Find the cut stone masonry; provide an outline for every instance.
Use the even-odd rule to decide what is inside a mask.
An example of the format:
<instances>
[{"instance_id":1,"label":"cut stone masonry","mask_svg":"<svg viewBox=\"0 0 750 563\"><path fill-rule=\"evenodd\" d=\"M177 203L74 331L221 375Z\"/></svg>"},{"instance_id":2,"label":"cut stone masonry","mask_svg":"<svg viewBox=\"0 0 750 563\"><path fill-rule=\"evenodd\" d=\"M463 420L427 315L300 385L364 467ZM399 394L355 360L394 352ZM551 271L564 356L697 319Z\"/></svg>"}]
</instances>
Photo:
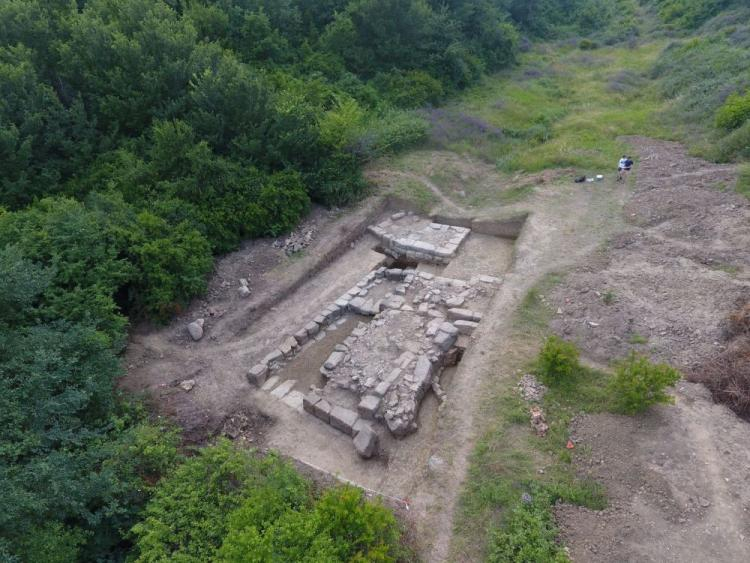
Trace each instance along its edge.
<instances>
[{"instance_id":1,"label":"cut stone masonry","mask_svg":"<svg viewBox=\"0 0 750 563\"><path fill-rule=\"evenodd\" d=\"M379 437L372 425L381 423L398 439L416 431L420 405L427 391L433 389L441 402L446 398L439 381L443 366L454 364L482 318L481 312L502 280L488 276L476 276L468 280L452 279L413 269L389 268L383 266L370 272L355 285L302 326L249 370L247 375L249 382L301 412L306 412L353 438L355 448L362 457L370 457L378 451ZM449 262L469 232L467 228L436 224L406 213L398 213L371 229L391 256L423 262ZM305 395L292 390L296 382L292 380L281 382L274 373L297 354L324 336L331 323L343 323L345 316L354 314L370 318L369 322L360 322L334 350L319 369L325 380L324 386Z\"/></svg>"}]
</instances>

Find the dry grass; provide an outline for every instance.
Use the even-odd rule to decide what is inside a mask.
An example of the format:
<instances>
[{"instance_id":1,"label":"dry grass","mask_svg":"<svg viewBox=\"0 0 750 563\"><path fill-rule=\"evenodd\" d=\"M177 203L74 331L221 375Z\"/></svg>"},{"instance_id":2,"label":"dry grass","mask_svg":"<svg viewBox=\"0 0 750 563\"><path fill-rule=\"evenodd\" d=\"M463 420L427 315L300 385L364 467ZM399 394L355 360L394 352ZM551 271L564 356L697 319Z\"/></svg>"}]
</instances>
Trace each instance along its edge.
<instances>
[{"instance_id":1,"label":"dry grass","mask_svg":"<svg viewBox=\"0 0 750 563\"><path fill-rule=\"evenodd\" d=\"M690 373L689 379L702 383L709 389L716 401L725 404L741 417L750 421L750 301L740 306L729 318L728 334L730 341L726 350Z\"/></svg>"}]
</instances>

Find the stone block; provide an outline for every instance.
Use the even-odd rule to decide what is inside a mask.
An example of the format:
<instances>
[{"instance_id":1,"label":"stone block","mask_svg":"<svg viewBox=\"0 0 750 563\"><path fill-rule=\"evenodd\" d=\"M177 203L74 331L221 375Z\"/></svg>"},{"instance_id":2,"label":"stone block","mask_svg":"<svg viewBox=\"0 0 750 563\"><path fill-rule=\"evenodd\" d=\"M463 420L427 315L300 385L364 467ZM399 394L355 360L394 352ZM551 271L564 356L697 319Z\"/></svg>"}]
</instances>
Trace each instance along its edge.
<instances>
[{"instance_id":1,"label":"stone block","mask_svg":"<svg viewBox=\"0 0 750 563\"><path fill-rule=\"evenodd\" d=\"M474 322L480 322L482 318L481 313L475 312L468 309L460 308L452 308L447 310L448 318L451 320L466 320Z\"/></svg>"},{"instance_id":2,"label":"stone block","mask_svg":"<svg viewBox=\"0 0 750 563\"><path fill-rule=\"evenodd\" d=\"M461 307L464 303L465 301L464 297L459 296L455 296L457 297L450 298L445 301L446 306L450 308L457 308Z\"/></svg>"},{"instance_id":3,"label":"stone block","mask_svg":"<svg viewBox=\"0 0 750 563\"><path fill-rule=\"evenodd\" d=\"M343 309L344 309L348 306L350 301L351 301L351 296L347 294L346 295L345 297L343 296L336 300L335 304L339 307Z\"/></svg>"},{"instance_id":4,"label":"stone block","mask_svg":"<svg viewBox=\"0 0 750 563\"><path fill-rule=\"evenodd\" d=\"M338 406L333 406L330 412L330 425L348 435L353 435L353 429L359 415L353 411L337 405Z\"/></svg>"},{"instance_id":5,"label":"stone block","mask_svg":"<svg viewBox=\"0 0 750 563\"><path fill-rule=\"evenodd\" d=\"M405 212L401 211L391 215L391 220L393 221L397 221L404 217L406 214Z\"/></svg>"},{"instance_id":6,"label":"stone block","mask_svg":"<svg viewBox=\"0 0 750 563\"><path fill-rule=\"evenodd\" d=\"M315 417L328 424L330 423L330 415L332 408L330 403L324 399L322 399L313 405L313 413Z\"/></svg>"},{"instance_id":7,"label":"stone block","mask_svg":"<svg viewBox=\"0 0 750 563\"><path fill-rule=\"evenodd\" d=\"M434 245L423 241L416 241L412 247L415 251L423 253L429 255L433 255L436 249Z\"/></svg>"},{"instance_id":8,"label":"stone block","mask_svg":"<svg viewBox=\"0 0 750 563\"><path fill-rule=\"evenodd\" d=\"M317 393L311 392L304 396L303 401L303 410L309 413L314 415L315 411L315 405L323 399Z\"/></svg>"},{"instance_id":9,"label":"stone block","mask_svg":"<svg viewBox=\"0 0 750 563\"><path fill-rule=\"evenodd\" d=\"M500 278L486 275L480 275L479 277L480 281L484 283L498 285L500 284L502 280Z\"/></svg>"},{"instance_id":10,"label":"stone block","mask_svg":"<svg viewBox=\"0 0 750 563\"><path fill-rule=\"evenodd\" d=\"M336 368L344 359L345 355L342 351L334 351L328 358L324 364L324 368L328 370L332 370Z\"/></svg>"},{"instance_id":11,"label":"stone block","mask_svg":"<svg viewBox=\"0 0 750 563\"><path fill-rule=\"evenodd\" d=\"M287 337L282 343L279 348L284 358L291 358L295 354L297 349L298 349L299 345L294 337Z\"/></svg>"},{"instance_id":12,"label":"stone block","mask_svg":"<svg viewBox=\"0 0 750 563\"><path fill-rule=\"evenodd\" d=\"M464 320L456 320L453 324L458 330L460 334L465 335L471 335L478 326L478 323L472 321Z\"/></svg>"},{"instance_id":13,"label":"stone block","mask_svg":"<svg viewBox=\"0 0 750 563\"><path fill-rule=\"evenodd\" d=\"M402 269L394 268L390 268L392 269L387 269L385 273L385 277L390 280L402 280L404 276Z\"/></svg>"},{"instance_id":14,"label":"stone block","mask_svg":"<svg viewBox=\"0 0 750 563\"><path fill-rule=\"evenodd\" d=\"M417 381L427 381L431 380L433 367L428 357L424 355L420 355L417 359L417 362L414 371L414 379Z\"/></svg>"},{"instance_id":15,"label":"stone block","mask_svg":"<svg viewBox=\"0 0 750 563\"><path fill-rule=\"evenodd\" d=\"M266 381L269 370L268 366L264 364L260 363L252 367L248 372L247 377L249 382L254 385L261 387Z\"/></svg>"},{"instance_id":16,"label":"stone block","mask_svg":"<svg viewBox=\"0 0 750 563\"><path fill-rule=\"evenodd\" d=\"M291 379L285 381L276 387L271 393L272 396L278 399L282 399L286 394L290 392L296 383L296 380Z\"/></svg>"},{"instance_id":17,"label":"stone block","mask_svg":"<svg viewBox=\"0 0 750 563\"><path fill-rule=\"evenodd\" d=\"M293 390L288 393L282 398L282 402L291 408L298 411L302 411L303 405L304 395L299 391Z\"/></svg>"},{"instance_id":18,"label":"stone block","mask_svg":"<svg viewBox=\"0 0 750 563\"><path fill-rule=\"evenodd\" d=\"M392 382L388 381L382 381L373 389L372 394L380 398L384 397L390 388Z\"/></svg>"},{"instance_id":19,"label":"stone block","mask_svg":"<svg viewBox=\"0 0 750 563\"><path fill-rule=\"evenodd\" d=\"M388 298L381 301L379 307L381 311L388 309L397 309L401 308L405 301L404 297L397 295L393 295Z\"/></svg>"},{"instance_id":20,"label":"stone block","mask_svg":"<svg viewBox=\"0 0 750 563\"><path fill-rule=\"evenodd\" d=\"M294 334L294 337L297 342L299 346L301 346L308 342L309 338L307 331L303 328Z\"/></svg>"},{"instance_id":21,"label":"stone block","mask_svg":"<svg viewBox=\"0 0 750 563\"><path fill-rule=\"evenodd\" d=\"M325 316L321 314L322 315L317 315L313 320L313 322L317 323L318 325L323 326L327 324L327 320Z\"/></svg>"},{"instance_id":22,"label":"stone block","mask_svg":"<svg viewBox=\"0 0 750 563\"><path fill-rule=\"evenodd\" d=\"M379 309L377 309L375 304L372 299L366 300L361 297L356 297L349 303L349 308L355 313L367 316L373 316L379 312Z\"/></svg>"},{"instance_id":23,"label":"stone block","mask_svg":"<svg viewBox=\"0 0 750 563\"><path fill-rule=\"evenodd\" d=\"M364 429L373 430L372 422L359 418L356 422L353 428L354 434L355 435L360 431Z\"/></svg>"},{"instance_id":24,"label":"stone block","mask_svg":"<svg viewBox=\"0 0 750 563\"><path fill-rule=\"evenodd\" d=\"M268 392L272 390L277 384L280 380L280 376L273 376L269 378L266 381L263 385L261 389L264 391Z\"/></svg>"},{"instance_id":25,"label":"stone block","mask_svg":"<svg viewBox=\"0 0 750 563\"><path fill-rule=\"evenodd\" d=\"M283 358L283 354L280 349L275 349L265 356L261 363L269 365L276 363Z\"/></svg>"},{"instance_id":26,"label":"stone block","mask_svg":"<svg viewBox=\"0 0 750 563\"><path fill-rule=\"evenodd\" d=\"M373 431L369 429L361 429L356 435L353 440L353 444L358 454L361 457L365 459L371 459L377 452L379 440L377 434Z\"/></svg>"},{"instance_id":27,"label":"stone block","mask_svg":"<svg viewBox=\"0 0 750 563\"><path fill-rule=\"evenodd\" d=\"M374 395L367 395L362 398L357 408L359 416L365 419L370 420L374 419L375 415L380 407L381 399Z\"/></svg>"}]
</instances>

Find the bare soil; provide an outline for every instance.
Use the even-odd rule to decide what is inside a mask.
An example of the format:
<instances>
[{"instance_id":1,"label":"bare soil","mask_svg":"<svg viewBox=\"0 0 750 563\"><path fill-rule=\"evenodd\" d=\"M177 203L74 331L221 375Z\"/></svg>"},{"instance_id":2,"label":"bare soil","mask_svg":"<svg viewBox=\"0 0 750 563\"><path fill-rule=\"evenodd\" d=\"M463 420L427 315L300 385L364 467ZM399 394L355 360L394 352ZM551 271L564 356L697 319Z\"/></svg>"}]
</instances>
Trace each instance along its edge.
<instances>
[{"instance_id":1,"label":"bare soil","mask_svg":"<svg viewBox=\"0 0 750 563\"><path fill-rule=\"evenodd\" d=\"M689 157L679 144L635 137L630 140L640 158L634 192L624 207L626 228L604 248L574 270L548 298L558 315L551 325L557 332L577 342L589 359L607 363L633 349L686 370L694 369L726 347L726 320L740 298L750 293L750 208L747 201L731 191L735 170ZM574 561L746 561L750 547L750 427L727 408L714 403L704 386L682 381L675 391L676 405L654 408L643 416L633 418L611 415L588 416L578 420L573 430L581 454L574 459L579 472L605 484L611 507L599 512L571 506L558 506L556 513L563 539Z\"/></svg>"},{"instance_id":2,"label":"bare soil","mask_svg":"<svg viewBox=\"0 0 750 563\"><path fill-rule=\"evenodd\" d=\"M482 206L481 216L491 218L522 211L531 213L517 242L471 234L462 253L444 271L457 279L481 273L504 278L460 364L442 377L448 401L441 410L432 392L423 401L418 432L402 440L385 441L386 455L370 462L357 458L348 437L250 387L245 372L285 335L357 282L384 257L372 251L377 241L362 228L384 214L379 199L341 215L315 211L315 239L301 256L289 258L269 240L253 242L218 262L210 293L167 327L137 326L126 355L128 373L121 386L147 394L158 409L173 416L197 442L224 430L227 420L237 413L248 418L243 435L246 443L279 450L318 475L334 475L377 492L402 509L420 557L426 561L474 561L471 550L452 549L453 513L476 438L485 427L478 410L489 385L510 374L503 369L512 331L511 320L527 292L550 272L567 272L566 281L546 297L556 312L553 329L578 342L589 359L603 364L633 348L684 368L698 364L724 345L722 324L736 300L749 291L750 207L730 190L735 170L689 158L678 144L633 138L637 161L635 185L615 182L610 173L604 182L577 185L556 173L534 180L545 187L531 189L522 201L509 205ZM603 481L612 497L611 507L600 514L563 506L556 512L563 537L576 561L675 560L745 560L747 551L748 490L748 426L693 383L678 387L676 406L655 409L645 418L628 419L605 415L581 419L575 428L578 450L592 452L575 460L580 471ZM288 375L306 385L316 381L319 366L345 329L341 327L296 358ZM481 174L482 193L502 192L510 185L491 168L462 159L460 172ZM429 180L429 190L440 192L438 210L458 215L465 212L461 194ZM206 335L199 343L190 340L184 325L198 317L206 318ZM456 156L437 151L427 154L431 167L456 167ZM236 293L240 277L249 277L252 295L243 301ZM197 385L188 393L176 384L191 377ZM387 185L394 175L375 173L370 177Z\"/></svg>"}]
</instances>

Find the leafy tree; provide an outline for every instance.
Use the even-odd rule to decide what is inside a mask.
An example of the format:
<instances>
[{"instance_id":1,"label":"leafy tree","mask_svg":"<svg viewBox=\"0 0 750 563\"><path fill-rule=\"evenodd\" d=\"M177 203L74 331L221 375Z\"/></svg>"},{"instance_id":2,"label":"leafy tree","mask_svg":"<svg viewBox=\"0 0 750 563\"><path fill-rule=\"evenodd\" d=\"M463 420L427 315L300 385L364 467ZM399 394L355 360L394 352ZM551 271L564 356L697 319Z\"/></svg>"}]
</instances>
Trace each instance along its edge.
<instances>
[{"instance_id":1,"label":"leafy tree","mask_svg":"<svg viewBox=\"0 0 750 563\"><path fill-rule=\"evenodd\" d=\"M0 250L0 323L7 323L11 325L16 325L26 322L34 314L34 310L39 304L41 296L51 283L55 272L50 268L38 265L24 257L23 253L15 246L9 245Z\"/></svg>"},{"instance_id":2,"label":"leafy tree","mask_svg":"<svg viewBox=\"0 0 750 563\"><path fill-rule=\"evenodd\" d=\"M181 465L160 484L153 498L146 507L143 520L132 527L136 542L136 561L150 561L174 558L184 561L212 561L228 530L230 513L241 506L243 501L257 487L267 491L276 490L295 499L299 495L306 496L309 485L302 481L290 467L277 458L253 459L246 453L234 449L228 441L222 441L215 447L207 447Z\"/></svg>"}]
</instances>

